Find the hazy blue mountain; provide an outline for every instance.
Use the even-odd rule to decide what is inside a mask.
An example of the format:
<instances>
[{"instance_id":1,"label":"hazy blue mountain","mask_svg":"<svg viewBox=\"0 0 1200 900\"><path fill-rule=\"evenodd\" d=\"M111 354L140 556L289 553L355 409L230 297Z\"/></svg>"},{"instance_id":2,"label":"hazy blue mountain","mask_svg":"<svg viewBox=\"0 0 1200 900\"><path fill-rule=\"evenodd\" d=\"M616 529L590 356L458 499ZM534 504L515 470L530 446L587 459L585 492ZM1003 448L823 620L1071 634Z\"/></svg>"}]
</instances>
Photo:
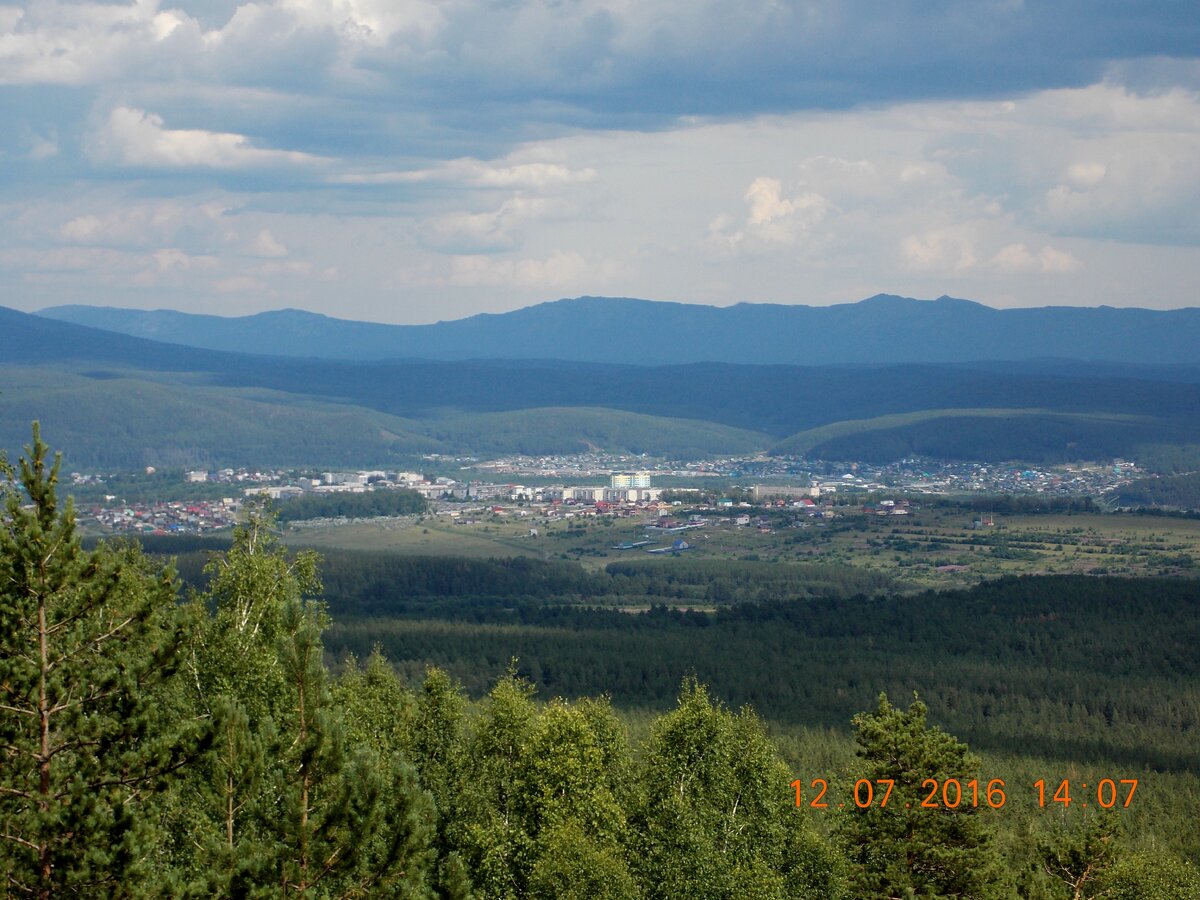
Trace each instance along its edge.
<instances>
[{"instance_id":1,"label":"hazy blue mountain","mask_svg":"<svg viewBox=\"0 0 1200 900\"><path fill-rule=\"evenodd\" d=\"M769 304L740 304L727 308L635 299L583 297L549 302L502 314L485 314L429 325L401 326L344 320L291 309L234 318L177 313L79 306L51 307L39 315L153 340L235 352L335 359L456 359L537 358L650 365L713 361L754 364L949 363L979 360L1023 360L1044 357L1117 362L1191 365L1200 362L1200 308L1169 310L1067 307L997 310L971 301L943 297L931 302L882 294L860 302L821 307Z\"/></svg>"},{"instance_id":2,"label":"hazy blue mountain","mask_svg":"<svg viewBox=\"0 0 1200 900\"><path fill-rule=\"evenodd\" d=\"M1014 364L984 366L932 364L808 366L705 363L647 366L553 360L367 361L280 358L181 347L0 309L0 361L23 364L58 364L77 371L138 370L156 378L225 388L259 388L357 405L404 417L443 417L459 412L496 412L535 408L596 407L714 422L781 437L829 423L930 409L1037 409L1084 413L1114 413L1193 418L1200 428L1200 387L1186 379L1157 381L1108 374L1109 364L1067 373L1038 362L1029 373Z\"/></svg>"},{"instance_id":3,"label":"hazy blue mountain","mask_svg":"<svg viewBox=\"0 0 1200 900\"><path fill-rule=\"evenodd\" d=\"M87 403L67 402L83 385L59 393L63 427L85 435L95 429L78 417L108 416L120 423L145 412L138 442L168 430L160 423L201 426L225 392L232 400L261 399L271 407L239 405L239 414L258 419L288 415L288 405L308 406L312 432L339 428L329 404L354 407L354 432L383 428L387 448L413 448L427 441L468 450L467 444L552 452L570 446L655 447L656 451L730 448L784 440L780 448L803 445L830 458L844 454L879 460L891 454L998 459L1085 459L1138 454L1145 445L1200 445L1200 388L1194 366L1154 367L1124 363L1081 364L1069 361L814 366L701 363L649 366L554 360L418 360L356 361L258 356L166 344L0 308L0 418L10 434L22 433L57 372L90 378ZM178 448L198 456L227 439L219 427L183 427ZM127 404L134 380L172 386L171 396L147 390L143 397L163 399L152 408ZM347 441L365 450L377 441L352 437L350 427L336 440L321 435L321 445L340 455ZM18 392L15 370L23 366L47 372L45 391L25 372ZM110 452L135 439L133 430L117 427ZM817 435L800 433L846 421L856 425ZM366 410L405 420L378 426ZM263 465L282 456L265 440ZM926 411L938 414L897 420L885 417ZM187 412L188 392L195 392L196 412ZM736 433L703 427L703 422L740 430ZM270 430L245 439L247 447ZM654 423L628 414L656 417Z\"/></svg>"},{"instance_id":4,"label":"hazy blue mountain","mask_svg":"<svg viewBox=\"0 0 1200 900\"><path fill-rule=\"evenodd\" d=\"M53 320L0 306L0 364L35 364L76 360L122 363L141 368L169 370L202 370L212 368L221 355L212 351L164 343L88 326Z\"/></svg>"}]
</instances>

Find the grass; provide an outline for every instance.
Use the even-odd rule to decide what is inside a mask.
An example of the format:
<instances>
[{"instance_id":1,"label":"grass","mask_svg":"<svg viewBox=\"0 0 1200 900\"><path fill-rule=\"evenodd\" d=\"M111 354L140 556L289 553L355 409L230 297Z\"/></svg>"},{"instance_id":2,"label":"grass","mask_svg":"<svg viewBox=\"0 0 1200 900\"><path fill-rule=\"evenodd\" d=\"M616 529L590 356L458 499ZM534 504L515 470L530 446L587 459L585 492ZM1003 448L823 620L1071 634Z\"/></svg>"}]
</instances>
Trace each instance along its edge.
<instances>
[{"instance_id":1,"label":"grass","mask_svg":"<svg viewBox=\"0 0 1200 900\"><path fill-rule=\"evenodd\" d=\"M472 524L450 524L448 517L429 516L404 528L393 522L357 522L288 531L287 542L304 546L399 552L403 554L481 558L515 556L576 561L595 570L614 560L648 559L642 548L615 550L620 543L652 540L648 547L666 546L681 536L694 548L686 556L693 559L758 560L785 563L837 563L886 573L911 588L960 587L1005 575L1042 574L1102 574L1144 576L1200 574L1200 521L1105 514L995 516L995 526L972 527L978 513L955 509L917 509L907 518L849 515L831 520L813 520L787 513L775 513L776 525L765 533L753 526L735 526L730 519L713 519L704 527L675 535L646 531L644 519L576 518L551 522L534 516L523 518L478 513ZM672 555L658 556L663 565L672 565ZM538 529L538 537L528 536L531 528Z\"/></svg>"},{"instance_id":2,"label":"grass","mask_svg":"<svg viewBox=\"0 0 1200 900\"><path fill-rule=\"evenodd\" d=\"M545 552L534 540L527 537L528 529L502 528L451 525L431 519L401 524L405 520L358 522L317 527L293 528L285 532L284 540L288 544L318 549L331 548L370 551L387 551L409 555L487 558L518 556L545 558Z\"/></svg>"}]
</instances>

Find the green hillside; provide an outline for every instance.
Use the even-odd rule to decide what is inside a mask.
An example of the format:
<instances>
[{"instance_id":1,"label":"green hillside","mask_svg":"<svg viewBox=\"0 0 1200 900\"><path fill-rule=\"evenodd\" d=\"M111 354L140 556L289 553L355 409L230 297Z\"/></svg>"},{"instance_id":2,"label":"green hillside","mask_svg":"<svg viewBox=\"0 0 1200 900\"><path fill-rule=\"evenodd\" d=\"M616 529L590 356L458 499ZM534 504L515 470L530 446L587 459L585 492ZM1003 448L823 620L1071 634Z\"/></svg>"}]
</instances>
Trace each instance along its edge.
<instances>
[{"instance_id":1,"label":"green hillside","mask_svg":"<svg viewBox=\"0 0 1200 900\"><path fill-rule=\"evenodd\" d=\"M434 441L416 432L405 419L357 407L322 403L278 392L161 384L113 373L100 378L42 368L4 368L0 372L0 446L19 449L28 439L29 421L41 420L44 433L69 450L68 466L136 468L146 466L281 465L351 464L440 449Z\"/></svg>"},{"instance_id":2,"label":"green hillside","mask_svg":"<svg viewBox=\"0 0 1200 900\"><path fill-rule=\"evenodd\" d=\"M1081 459L1139 456L1144 447L1155 442L1186 441L1190 425L1179 419L1118 413L1084 413L1037 409L980 408L974 409L935 409L838 422L797 433L772 447L775 455L804 455L832 459L860 459L872 462L885 462L906 457L927 457L989 461L1021 460L1045 464Z\"/></svg>"},{"instance_id":3,"label":"green hillside","mask_svg":"<svg viewBox=\"0 0 1200 900\"><path fill-rule=\"evenodd\" d=\"M695 457L704 455L745 453L766 447L771 441L771 436L711 422L649 415L605 408L580 408L552 407L517 410L500 413L466 414L431 421L423 424L423 431L432 438L447 445L460 448L486 448L492 452L515 453L568 453L602 449L663 456Z\"/></svg>"},{"instance_id":4,"label":"green hillside","mask_svg":"<svg viewBox=\"0 0 1200 900\"><path fill-rule=\"evenodd\" d=\"M40 419L45 433L70 449L69 467L133 469L148 465L163 467L372 465L430 452L553 453L600 449L635 453L701 455L752 451L770 442L766 436L718 424L594 408L527 409L506 413L456 413L437 419L404 418L355 405L316 400L306 396L264 389L188 384L186 375L171 374L158 381L119 371L80 373L40 367L0 367L0 447L17 450L27 441L29 421Z\"/></svg>"},{"instance_id":5,"label":"green hillside","mask_svg":"<svg viewBox=\"0 0 1200 900\"><path fill-rule=\"evenodd\" d=\"M1200 509L1200 471L1184 474L1140 479L1123 487L1116 496L1116 502L1122 506L1137 506L1158 507L1191 510Z\"/></svg>"},{"instance_id":6,"label":"green hillside","mask_svg":"<svg viewBox=\"0 0 1200 900\"><path fill-rule=\"evenodd\" d=\"M83 465L199 464L205 462L339 464L372 463L433 450L474 453L561 453L596 448L671 456L700 456L753 451L785 438L775 452L880 462L915 456L992 461L1024 460L1034 464L1114 457L1153 458L1156 471L1191 471L1188 461L1200 439L1200 388L1189 371L1153 367L1135 372L1049 363L1032 366L792 366L708 363L668 366L635 366L538 360L394 361L384 362L284 358L209 351L149 341L0 309L0 359L37 369L0 370L0 389L11 393L0 405L0 447L22 441L30 417L56 424Z\"/></svg>"},{"instance_id":7,"label":"green hillside","mask_svg":"<svg viewBox=\"0 0 1200 900\"><path fill-rule=\"evenodd\" d=\"M1046 412L1043 410L997 409L934 409L915 412L892 414L870 418L841 421L806 430L790 436L774 445L771 452L777 455L806 455L819 446L833 440L855 436L884 429L897 428L934 419L956 416L992 416L1007 417Z\"/></svg>"}]
</instances>

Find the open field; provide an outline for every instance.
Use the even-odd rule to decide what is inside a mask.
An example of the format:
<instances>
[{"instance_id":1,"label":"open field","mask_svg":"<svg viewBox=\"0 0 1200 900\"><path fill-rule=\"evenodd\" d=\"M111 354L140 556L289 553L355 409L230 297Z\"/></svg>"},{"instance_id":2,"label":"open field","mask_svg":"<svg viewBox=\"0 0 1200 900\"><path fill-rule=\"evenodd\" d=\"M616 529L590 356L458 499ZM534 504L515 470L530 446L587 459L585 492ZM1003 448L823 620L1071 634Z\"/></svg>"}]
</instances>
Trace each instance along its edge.
<instances>
[{"instance_id":1,"label":"open field","mask_svg":"<svg viewBox=\"0 0 1200 900\"><path fill-rule=\"evenodd\" d=\"M987 516L965 509L916 509L907 517L879 517L850 514L831 519L812 519L787 511L771 511L762 524L736 525L732 517L710 517L702 527L672 534L648 529L644 520L513 518L480 513L470 524L450 524L447 517L426 517L423 521L386 520L337 524L288 531L287 542L317 548L387 551L405 554L479 558L517 556L577 561L592 570L614 561L651 558L641 548L615 549L619 544L650 541L645 547L665 547L679 537L689 542L688 558L807 563L838 563L890 575L910 587L959 587L999 576L1033 574L1189 575L1200 572L1200 521L1104 514ZM657 555L668 566L673 554Z\"/></svg>"},{"instance_id":2,"label":"open field","mask_svg":"<svg viewBox=\"0 0 1200 900\"><path fill-rule=\"evenodd\" d=\"M473 558L487 558L517 556L544 558L547 554L541 545L520 536L528 534L528 528L515 528L509 523L494 525L457 526L430 518L416 523L407 519L358 521L314 527L293 528L286 531L284 540L289 544L317 549L346 549L368 551L384 551L423 556L453 556Z\"/></svg>"},{"instance_id":3,"label":"open field","mask_svg":"<svg viewBox=\"0 0 1200 900\"><path fill-rule=\"evenodd\" d=\"M898 526L893 519L867 521L862 532L842 532L829 553L854 564L891 570L905 579L932 586L948 576L970 581L1012 574L1182 575L1192 572L1200 558L1200 522L1105 515L994 517L994 525L974 527L959 513L943 511L920 512Z\"/></svg>"}]
</instances>

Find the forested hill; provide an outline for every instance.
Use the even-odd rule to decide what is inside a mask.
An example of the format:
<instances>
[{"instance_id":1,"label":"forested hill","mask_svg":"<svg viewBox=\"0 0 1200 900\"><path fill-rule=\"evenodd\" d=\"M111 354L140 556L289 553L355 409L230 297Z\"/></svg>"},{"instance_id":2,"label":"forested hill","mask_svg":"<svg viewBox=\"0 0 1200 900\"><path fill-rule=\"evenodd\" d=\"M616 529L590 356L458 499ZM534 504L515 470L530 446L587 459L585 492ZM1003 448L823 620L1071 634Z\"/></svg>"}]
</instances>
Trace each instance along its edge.
<instances>
[{"instance_id":1,"label":"forested hill","mask_svg":"<svg viewBox=\"0 0 1200 900\"><path fill-rule=\"evenodd\" d=\"M1122 488L1117 495L1116 502L1123 506L1162 507L1167 509L1200 510L1200 473L1193 472L1177 475L1140 479Z\"/></svg>"},{"instance_id":2,"label":"forested hill","mask_svg":"<svg viewBox=\"0 0 1200 900\"><path fill-rule=\"evenodd\" d=\"M133 370L140 377L186 373L204 376L169 380L225 388L261 388L350 403L400 416L424 416L449 410L488 412L551 407L600 407L715 422L781 436L827 423L917 410L985 408L1133 414L1151 417L1191 416L1200 410L1200 385L1122 377L1094 377L924 365L886 366L783 366L703 364L652 367L540 361L503 361L354 363L343 361L295 360L179 348L0 309L0 358L6 363L67 366L99 380Z\"/></svg>"},{"instance_id":3,"label":"forested hill","mask_svg":"<svg viewBox=\"0 0 1200 900\"><path fill-rule=\"evenodd\" d=\"M814 443L809 434L781 443L778 452L795 452L797 439L825 458L889 459L910 456L1046 462L1138 455L1146 445L1200 444L1200 387L1189 368L1155 370L1156 377L1129 377L1140 369L1063 370L1043 361L1026 373L1016 364L807 366L711 364L640 366L577 362L501 360L359 362L255 356L171 345L0 309L0 447L19 448L31 418L41 418L53 433L69 436L74 451L109 466L137 457L137 465L224 459L227 464L266 464L294 458L297 441L281 444L262 423L301 428L311 461L382 461L402 451L569 452L595 446L661 455L750 452L825 425L854 423ZM880 417L920 413L902 422Z\"/></svg>"},{"instance_id":4,"label":"forested hill","mask_svg":"<svg viewBox=\"0 0 1200 900\"><path fill-rule=\"evenodd\" d=\"M411 357L450 359L537 357L600 362L676 364L707 361L810 365L847 363L960 362L984 359L1017 360L1051 357L1107 361L1194 364L1200 340L1200 309L1161 310L1072 307L997 310L971 301L942 297L932 302L882 294L859 302L820 307L758 303L722 307L622 298L584 297L554 301L500 314L485 314L428 325L393 325L337 319L293 309L229 318L163 310L149 311L81 306L54 307L41 311L44 316L145 338L219 350L340 359L377 359Z\"/></svg>"}]
</instances>

